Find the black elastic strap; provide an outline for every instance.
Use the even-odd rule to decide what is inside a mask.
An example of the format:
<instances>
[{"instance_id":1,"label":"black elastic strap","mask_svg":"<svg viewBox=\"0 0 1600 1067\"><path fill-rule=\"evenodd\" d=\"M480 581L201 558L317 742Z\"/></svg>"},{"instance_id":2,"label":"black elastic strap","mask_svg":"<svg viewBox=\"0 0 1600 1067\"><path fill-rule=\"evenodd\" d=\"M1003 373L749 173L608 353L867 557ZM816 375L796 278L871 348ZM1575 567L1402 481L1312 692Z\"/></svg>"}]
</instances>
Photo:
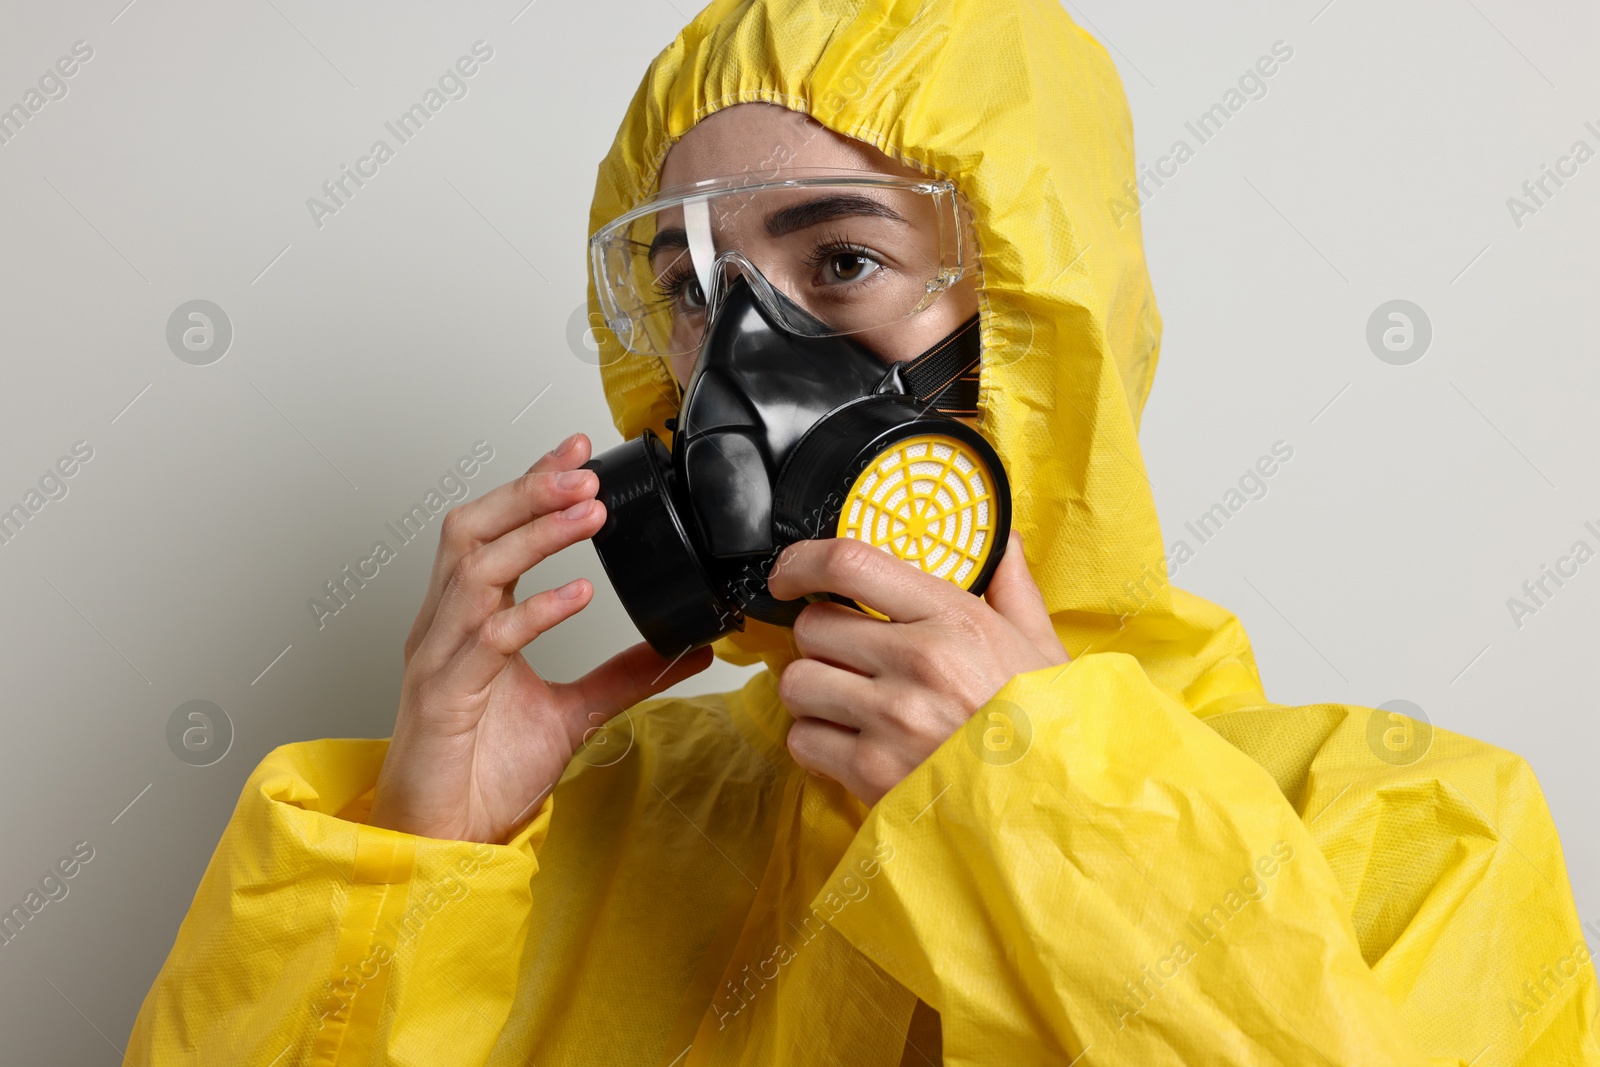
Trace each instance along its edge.
<instances>
[{"instance_id":1,"label":"black elastic strap","mask_svg":"<svg viewBox=\"0 0 1600 1067\"><path fill-rule=\"evenodd\" d=\"M980 341L979 316L975 313L969 320L926 352L899 365L900 377L913 395L946 415L976 417L981 346Z\"/></svg>"}]
</instances>

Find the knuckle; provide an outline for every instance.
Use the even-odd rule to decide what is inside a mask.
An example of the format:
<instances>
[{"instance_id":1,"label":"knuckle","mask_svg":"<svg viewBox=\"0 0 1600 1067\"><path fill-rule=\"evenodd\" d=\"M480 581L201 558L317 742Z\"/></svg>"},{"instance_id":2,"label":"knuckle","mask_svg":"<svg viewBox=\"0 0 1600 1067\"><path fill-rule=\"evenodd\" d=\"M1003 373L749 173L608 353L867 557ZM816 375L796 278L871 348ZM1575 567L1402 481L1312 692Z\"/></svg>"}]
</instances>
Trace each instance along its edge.
<instances>
[{"instance_id":1,"label":"knuckle","mask_svg":"<svg viewBox=\"0 0 1600 1067\"><path fill-rule=\"evenodd\" d=\"M482 647L498 652L506 652L510 650L512 623L509 611L502 611L491 616L482 622L477 632L476 639Z\"/></svg>"},{"instance_id":2,"label":"knuckle","mask_svg":"<svg viewBox=\"0 0 1600 1067\"><path fill-rule=\"evenodd\" d=\"M792 662L785 667L780 675L777 688L780 701L787 707L795 708L799 706L806 688L806 677L810 669L808 660L800 659Z\"/></svg>"},{"instance_id":3,"label":"knuckle","mask_svg":"<svg viewBox=\"0 0 1600 1067\"><path fill-rule=\"evenodd\" d=\"M774 560L768 571L768 582L778 578L793 567L800 550L797 543L793 543L783 549Z\"/></svg>"},{"instance_id":4,"label":"knuckle","mask_svg":"<svg viewBox=\"0 0 1600 1067\"><path fill-rule=\"evenodd\" d=\"M813 647L815 639L820 636L817 629L821 619L821 604L811 604L800 611L792 626L792 630L796 644L803 653Z\"/></svg>"},{"instance_id":5,"label":"knuckle","mask_svg":"<svg viewBox=\"0 0 1600 1067\"><path fill-rule=\"evenodd\" d=\"M786 747L797 764L806 769L814 769L816 763L811 759L809 744L809 733L804 723L796 722L789 729L786 740Z\"/></svg>"},{"instance_id":6,"label":"knuckle","mask_svg":"<svg viewBox=\"0 0 1600 1067\"><path fill-rule=\"evenodd\" d=\"M917 647L907 656L904 669L914 683L922 687L938 689L947 675L946 661L951 657L932 646ZM910 694L904 694L899 699L914 703L918 698Z\"/></svg>"},{"instance_id":7,"label":"knuckle","mask_svg":"<svg viewBox=\"0 0 1600 1067\"><path fill-rule=\"evenodd\" d=\"M836 560L840 566L848 568L860 568L869 565L871 553L877 551L863 541L847 537L832 538L834 546L833 550Z\"/></svg>"},{"instance_id":8,"label":"knuckle","mask_svg":"<svg viewBox=\"0 0 1600 1067\"><path fill-rule=\"evenodd\" d=\"M961 601L956 601L940 608L937 614L938 623L956 641L966 647L975 648L989 647L991 640L991 632L988 620L972 610L974 605Z\"/></svg>"},{"instance_id":9,"label":"knuckle","mask_svg":"<svg viewBox=\"0 0 1600 1067\"><path fill-rule=\"evenodd\" d=\"M448 510L441 522L440 533L441 544L458 545L467 541L467 529L470 520L466 505L458 505Z\"/></svg>"},{"instance_id":10,"label":"knuckle","mask_svg":"<svg viewBox=\"0 0 1600 1067\"><path fill-rule=\"evenodd\" d=\"M966 647L980 650L981 659L975 663L960 660L955 657L933 657L928 667L933 684L929 687L931 691L943 694L962 694L967 691L974 676L987 670L990 661L981 644L972 641Z\"/></svg>"},{"instance_id":11,"label":"knuckle","mask_svg":"<svg viewBox=\"0 0 1600 1067\"><path fill-rule=\"evenodd\" d=\"M886 702L885 717L905 728L911 726L922 720L925 709L925 704L919 692L906 688L901 688L890 696Z\"/></svg>"},{"instance_id":12,"label":"knuckle","mask_svg":"<svg viewBox=\"0 0 1600 1067\"><path fill-rule=\"evenodd\" d=\"M530 500L538 500L542 498L546 489L550 487L556 475L534 467L516 479L516 488L518 495Z\"/></svg>"},{"instance_id":13,"label":"knuckle","mask_svg":"<svg viewBox=\"0 0 1600 1067\"><path fill-rule=\"evenodd\" d=\"M852 580L864 576L876 561L872 557L877 550L863 542L848 538L835 538L829 552L827 568L830 574L845 580Z\"/></svg>"},{"instance_id":14,"label":"knuckle","mask_svg":"<svg viewBox=\"0 0 1600 1067\"><path fill-rule=\"evenodd\" d=\"M434 676L426 675L411 682L408 688L414 707L424 712L436 708L440 705L442 697L439 691L439 684Z\"/></svg>"},{"instance_id":15,"label":"knuckle","mask_svg":"<svg viewBox=\"0 0 1600 1067\"><path fill-rule=\"evenodd\" d=\"M483 577L488 565L488 554L480 547L465 553L457 563L452 577L459 589L478 584Z\"/></svg>"},{"instance_id":16,"label":"knuckle","mask_svg":"<svg viewBox=\"0 0 1600 1067\"><path fill-rule=\"evenodd\" d=\"M901 780L908 770L899 754L888 746L879 744L858 745L852 770L858 779L879 794L886 792Z\"/></svg>"}]
</instances>

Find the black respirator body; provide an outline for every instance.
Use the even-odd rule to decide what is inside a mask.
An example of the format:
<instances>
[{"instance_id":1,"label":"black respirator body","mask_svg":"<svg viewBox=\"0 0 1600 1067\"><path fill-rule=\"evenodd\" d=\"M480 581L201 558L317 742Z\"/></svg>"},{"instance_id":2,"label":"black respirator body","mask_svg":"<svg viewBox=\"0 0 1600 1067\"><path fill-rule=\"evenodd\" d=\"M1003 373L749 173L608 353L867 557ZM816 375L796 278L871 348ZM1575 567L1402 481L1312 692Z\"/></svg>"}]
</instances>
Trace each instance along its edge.
<instances>
[{"instance_id":1,"label":"black respirator body","mask_svg":"<svg viewBox=\"0 0 1600 1067\"><path fill-rule=\"evenodd\" d=\"M796 540L856 536L978 594L984 590L1003 552L1010 527L1010 489L998 455L981 435L951 416L976 413L978 350L977 316L921 356L892 366L848 336L807 336L777 322L741 276L728 286L709 323L667 447L652 431L592 458L584 467L597 471L608 518L592 539L609 578L639 631L656 651L669 659L743 628L746 617L789 626L809 599L777 600L767 590L767 575L778 553ZM790 302L784 311L791 322L816 321ZM831 599L879 614L847 597L829 593Z\"/></svg>"}]
</instances>

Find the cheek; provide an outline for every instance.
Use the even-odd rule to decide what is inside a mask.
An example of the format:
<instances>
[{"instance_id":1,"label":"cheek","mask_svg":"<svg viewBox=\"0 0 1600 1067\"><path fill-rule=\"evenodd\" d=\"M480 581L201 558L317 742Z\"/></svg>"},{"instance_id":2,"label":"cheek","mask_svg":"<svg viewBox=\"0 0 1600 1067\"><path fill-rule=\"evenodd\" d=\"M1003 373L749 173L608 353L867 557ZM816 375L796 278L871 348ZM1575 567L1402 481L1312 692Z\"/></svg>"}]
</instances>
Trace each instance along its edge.
<instances>
[{"instance_id":1,"label":"cheek","mask_svg":"<svg viewBox=\"0 0 1600 1067\"><path fill-rule=\"evenodd\" d=\"M939 298L931 307L901 322L870 331L858 337L863 344L889 363L910 359L921 354L946 337L979 310L976 286L972 279L964 279Z\"/></svg>"},{"instance_id":2,"label":"cheek","mask_svg":"<svg viewBox=\"0 0 1600 1067\"><path fill-rule=\"evenodd\" d=\"M694 369L697 353L690 352L669 356L670 367L678 383L680 389L686 385Z\"/></svg>"},{"instance_id":3,"label":"cheek","mask_svg":"<svg viewBox=\"0 0 1600 1067\"><path fill-rule=\"evenodd\" d=\"M979 310L979 303L976 279L972 277L967 277L956 283L941 301L948 300L954 309L958 322L963 322Z\"/></svg>"}]
</instances>

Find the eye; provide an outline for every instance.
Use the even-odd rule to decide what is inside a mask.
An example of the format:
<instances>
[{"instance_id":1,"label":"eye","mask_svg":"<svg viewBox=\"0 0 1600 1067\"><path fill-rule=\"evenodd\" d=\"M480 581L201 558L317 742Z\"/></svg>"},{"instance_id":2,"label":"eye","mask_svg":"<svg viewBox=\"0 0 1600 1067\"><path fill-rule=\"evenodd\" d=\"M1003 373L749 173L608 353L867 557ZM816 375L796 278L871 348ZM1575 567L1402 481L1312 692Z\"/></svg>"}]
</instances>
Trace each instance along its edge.
<instances>
[{"instance_id":1,"label":"eye","mask_svg":"<svg viewBox=\"0 0 1600 1067\"><path fill-rule=\"evenodd\" d=\"M675 294L686 309L693 310L702 310L706 302L698 278L689 274L678 286Z\"/></svg>"},{"instance_id":2,"label":"eye","mask_svg":"<svg viewBox=\"0 0 1600 1067\"><path fill-rule=\"evenodd\" d=\"M830 254L822 265L823 280L825 284L847 284L861 281L877 271L882 265L864 253L853 251L844 251Z\"/></svg>"},{"instance_id":3,"label":"eye","mask_svg":"<svg viewBox=\"0 0 1600 1067\"><path fill-rule=\"evenodd\" d=\"M668 303L672 305L675 311L688 312L703 310L705 301L698 279L691 270L677 270L663 276L656 281L655 288Z\"/></svg>"}]
</instances>

